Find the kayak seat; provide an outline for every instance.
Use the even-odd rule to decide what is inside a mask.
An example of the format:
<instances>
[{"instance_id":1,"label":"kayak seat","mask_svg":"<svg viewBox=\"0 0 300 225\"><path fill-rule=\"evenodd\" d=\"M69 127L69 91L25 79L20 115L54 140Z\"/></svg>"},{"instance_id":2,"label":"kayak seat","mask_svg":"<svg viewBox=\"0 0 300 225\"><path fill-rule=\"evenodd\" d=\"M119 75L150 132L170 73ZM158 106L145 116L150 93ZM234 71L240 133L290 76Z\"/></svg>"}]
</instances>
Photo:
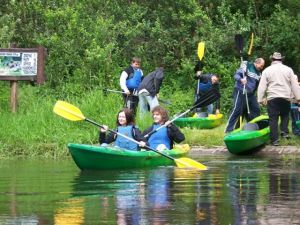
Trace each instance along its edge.
<instances>
[{"instance_id":1,"label":"kayak seat","mask_svg":"<svg viewBox=\"0 0 300 225\"><path fill-rule=\"evenodd\" d=\"M208 117L208 113L206 112L197 112L197 117L199 118L203 118Z\"/></svg>"},{"instance_id":2,"label":"kayak seat","mask_svg":"<svg viewBox=\"0 0 300 225\"><path fill-rule=\"evenodd\" d=\"M257 130L259 130L259 127L257 123L246 123L242 128L242 130L252 131Z\"/></svg>"},{"instance_id":3,"label":"kayak seat","mask_svg":"<svg viewBox=\"0 0 300 225\"><path fill-rule=\"evenodd\" d=\"M263 129L269 126L269 120L268 119L264 119L264 120L257 121L256 123L258 124L259 128L259 129Z\"/></svg>"}]
</instances>

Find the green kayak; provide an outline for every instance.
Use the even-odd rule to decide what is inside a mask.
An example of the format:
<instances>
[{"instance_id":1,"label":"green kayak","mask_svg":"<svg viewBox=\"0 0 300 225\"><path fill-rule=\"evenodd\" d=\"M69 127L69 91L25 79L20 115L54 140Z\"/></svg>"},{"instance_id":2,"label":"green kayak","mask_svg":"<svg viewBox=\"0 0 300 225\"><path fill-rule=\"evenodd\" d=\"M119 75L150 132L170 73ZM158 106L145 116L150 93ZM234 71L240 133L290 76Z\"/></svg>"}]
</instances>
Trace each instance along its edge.
<instances>
[{"instance_id":1,"label":"green kayak","mask_svg":"<svg viewBox=\"0 0 300 225\"><path fill-rule=\"evenodd\" d=\"M173 166L175 165L174 161L152 151L140 150L142 151L133 151L112 147L111 146L107 147L94 145L77 144L69 143L68 148L77 166L82 170L95 170L118 169L141 168L149 167L164 166ZM163 153L170 156L174 158L179 158L187 155L190 149L190 147L186 144L182 145L178 145L172 150L164 150Z\"/></svg>"},{"instance_id":2,"label":"green kayak","mask_svg":"<svg viewBox=\"0 0 300 225\"><path fill-rule=\"evenodd\" d=\"M213 115L215 114L211 114L207 116L209 117L203 117L197 118L199 117L193 117L179 118L174 121L174 124L181 128L184 127L194 128L201 129L210 129L218 126L222 123L222 119L223 115L221 114Z\"/></svg>"},{"instance_id":3,"label":"green kayak","mask_svg":"<svg viewBox=\"0 0 300 225\"><path fill-rule=\"evenodd\" d=\"M269 117L265 115L260 115L262 116L257 117L249 122L250 123L245 124L242 129L240 128L237 129L228 134L224 137L224 141L227 147L228 151L234 154L244 154L249 153L253 150L260 146L264 145L270 138L269 136L270 132L269 127Z\"/></svg>"},{"instance_id":4,"label":"green kayak","mask_svg":"<svg viewBox=\"0 0 300 225\"><path fill-rule=\"evenodd\" d=\"M300 120L296 121L296 124L299 129L300 129Z\"/></svg>"}]
</instances>

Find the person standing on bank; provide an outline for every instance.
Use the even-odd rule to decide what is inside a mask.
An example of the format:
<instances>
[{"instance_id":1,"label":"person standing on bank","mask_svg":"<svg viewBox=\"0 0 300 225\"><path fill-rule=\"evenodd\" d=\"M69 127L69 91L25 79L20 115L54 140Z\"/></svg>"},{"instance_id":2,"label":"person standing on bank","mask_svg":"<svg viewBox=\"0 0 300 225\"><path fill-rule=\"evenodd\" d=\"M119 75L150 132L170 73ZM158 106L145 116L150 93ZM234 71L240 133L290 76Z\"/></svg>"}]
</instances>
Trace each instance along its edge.
<instances>
[{"instance_id":1,"label":"person standing on bank","mask_svg":"<svg viewBox=\"0 0 300 225\"><path fill-rule=\"evenodd\" d=\"M267 109L269 117L270 137L272 145L277 146L279 145L278 122L280 116L281 124L280 123L281 136L284 138L289 138L288 133L288 127L290 107L291 102L290 102L292 94L294 95L297 102L300 103L300 91L296 77L292 69L281 62L283 58L279 52L274 52L270 57L272 61L271 65L264 70L262 74L261 80L258 87L258 102L263 105L267 105Z\"/></svg>"},{"instance_id":2,"label":"person standing on bank","mask_svg":"<svg viewBox=\"0 0 300 225\"><path fill-rule=\"evenodd\" d=\"M199 98L200 100L202 96L203 95L212 88L215 88L219 93L220 88L219 81L219 76L216 74L206 74L196 73L195 79L199 79L199 82L197 82L196 95L195 100L196 102ZM214 114L214 102L206 107L207 108L206 113L209 114ZM215 114L219 114L220 112L220 100L217 100L215 106ZM196 108L196 112L200 114L201 114L202 108Z\"/></svg>"},{"instance_id":3,"label":"person standing on bank","mask_svg":"<svg viewBox=\"0 0 300 225\"><path fill-rule=\"evenodd\" d=\"M156 68L156 70L147 75L142 81L138 89L138 93L140 108L140 116L143 116L148 110L148 103L150 107L150 112L156 106L160 105L159 104L158 100L160 88L164 77L164 69L162 64L160 67Z\"/></svg>"},{"instance_id":4,"label":"person standing on bank","mask_svg":"<svg viewBox=\"0 0 300 225\"><path fill-rule=\"evenodd\" d=\"M251 120L260 115L260 109L255 94L261 75L261 72L264 66L265 62L263 58L258 58L252 63L244 60L240 67L234 75L235 83L233 95L234 104L229 117L228 122L226 126L225 133L232 132L238 119L244 111L248 103L249 106L250 116L246 119Z\"/></svg>"},{"instance_id":5,"label":"person standing on bank","mask_svg":"<svg viewBox=\"0 0 300 225\"><path fill-rule=\"evenodd\" d=\"M141 59L137 57L133 57L132 60L131 65L123 71L122 72L120 78L120 86L123 92L124 92L123 97L124 103L124 107L131 109L134 113L135 114L139 99L137 95L137 90L143 78L143 73L141 69L140 70Z\"/></svg>"}]
</instances>

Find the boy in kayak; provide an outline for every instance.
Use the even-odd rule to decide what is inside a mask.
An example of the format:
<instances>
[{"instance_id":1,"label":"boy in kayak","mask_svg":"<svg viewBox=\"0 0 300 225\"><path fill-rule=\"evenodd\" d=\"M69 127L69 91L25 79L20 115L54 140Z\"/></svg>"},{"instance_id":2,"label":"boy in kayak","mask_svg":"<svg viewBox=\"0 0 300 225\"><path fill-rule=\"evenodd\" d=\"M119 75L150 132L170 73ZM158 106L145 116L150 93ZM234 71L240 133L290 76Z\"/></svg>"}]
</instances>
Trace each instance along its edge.
<instances>
[{"instance_id":1,"label":"boy in kayak","mask_svg":"<svg viewBox=\"0 0 300 225\"><path fill-rule=\"evenodd\" d=\"M174 142L179 143L185 140L185 136L184 135L174 124L170 123L167 111L162 107L161 106L157 106L153 108L152 113L153 121L153 125L144 131L143 134L147 138L147 142L148 146L152 148L160 151L166 149L172 149L174 144Z\"/></svg>"},{"instance_id":2,"label":"boy in kayak","mask_svg":"<svg viewBox=\"0 0 300 225\"><path fill-rule=\"evenodd\" d=\"M127 136L130 138L134 139L139 142L141 141L141 146L143 146L143 144L146 140L142 135L140 130L135 126L134 116L131 110L127 108L122 109L124 110L119 111L116 124L117 124L117 128L114 130L117 132ZM106 136L106 133L108 129L108 126L104 125L103 124L103 128L100 129L99 139L100 145L104 146L113 142L114 142L114 146L128 150L138 151L139 149L139 145L130 140L127 139L119 135L112 133Z\"/></svg>"}]
</instances>

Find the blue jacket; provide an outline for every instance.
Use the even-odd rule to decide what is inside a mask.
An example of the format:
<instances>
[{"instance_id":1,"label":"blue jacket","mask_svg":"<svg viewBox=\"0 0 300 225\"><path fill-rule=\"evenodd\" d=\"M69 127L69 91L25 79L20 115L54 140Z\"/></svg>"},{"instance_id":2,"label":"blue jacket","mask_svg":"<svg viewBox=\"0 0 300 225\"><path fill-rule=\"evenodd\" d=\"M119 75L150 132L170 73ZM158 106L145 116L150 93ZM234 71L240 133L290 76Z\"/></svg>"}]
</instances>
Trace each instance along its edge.
<instances>
[{"instance_id":1,"label":"blue jacket","mask_svg":"<svg viewBox=\"0 0 300 225\"><path fill-rule=\"evenodd\" d=\"M241 82L240 80L244 77L243 76L247 77L246 90L248 94L254 94L258 86L259 81L261 76L261 72L258 71L255 67L253 63L250 63L246 61L243 61L240 68L237 70L234 76L235 82L236 80L235 85L234 87L240 91L243 91L244 86Z\"/></svg>"}]
</instances>

